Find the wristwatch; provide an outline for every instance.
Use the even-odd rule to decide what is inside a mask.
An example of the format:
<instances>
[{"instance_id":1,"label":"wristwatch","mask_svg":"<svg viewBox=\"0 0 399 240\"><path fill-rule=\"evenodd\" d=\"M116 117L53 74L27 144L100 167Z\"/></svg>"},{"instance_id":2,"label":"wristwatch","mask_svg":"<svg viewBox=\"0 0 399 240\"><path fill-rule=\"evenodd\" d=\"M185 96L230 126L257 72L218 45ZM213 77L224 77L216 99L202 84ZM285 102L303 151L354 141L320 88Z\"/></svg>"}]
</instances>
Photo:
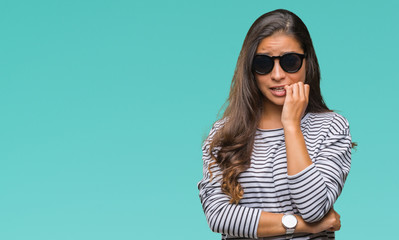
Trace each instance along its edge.
<instances>
[{"instance_id":1,"label":"wristwatch","mask_svg":"<svg viewBox=\"0 0 399 240\"><path fill-rule=\"evenodd\" d=\"M295 216L291 214L285 214L282 218L282 224L286 230L286 234L288 234L292 235L294 233L295 229L296 226L298 222Z\"/></svg>"}]
</instances>

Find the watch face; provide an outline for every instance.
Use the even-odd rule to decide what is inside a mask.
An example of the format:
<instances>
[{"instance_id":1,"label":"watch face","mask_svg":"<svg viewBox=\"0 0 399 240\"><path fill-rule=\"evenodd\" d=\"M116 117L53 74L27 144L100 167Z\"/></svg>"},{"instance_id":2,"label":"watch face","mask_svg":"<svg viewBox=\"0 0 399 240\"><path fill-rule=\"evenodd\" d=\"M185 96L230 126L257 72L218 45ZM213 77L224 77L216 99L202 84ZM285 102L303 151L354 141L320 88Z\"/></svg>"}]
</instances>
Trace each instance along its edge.
<instances>
[{"instance_id":1,"label":"watch face","mask_svg":"<svg viewBox=\"0 0 399 240\"><path fill-rule=\"evenodd\" d=\"M296 225L297 224L297 220L295 216L291 215L284 215L282 219L282 221L283 225L287 228L294 228Z\"/></svg>"}]
</instances>

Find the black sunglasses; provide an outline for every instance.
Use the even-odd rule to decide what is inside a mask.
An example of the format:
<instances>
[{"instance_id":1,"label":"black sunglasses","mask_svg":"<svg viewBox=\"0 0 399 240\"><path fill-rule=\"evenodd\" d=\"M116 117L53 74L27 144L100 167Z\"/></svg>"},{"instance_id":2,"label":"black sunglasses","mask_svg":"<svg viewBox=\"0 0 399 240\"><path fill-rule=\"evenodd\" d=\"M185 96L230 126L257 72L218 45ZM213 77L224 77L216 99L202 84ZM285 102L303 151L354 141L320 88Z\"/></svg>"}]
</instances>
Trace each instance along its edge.
<instances>
[{"instance_id":1,"label":"black sunglasses","mask_svg":"<svg viewBox=\"0 0 399 240\"><path fill-rule=\"evenodd\" d=\"M252 70L257 73L261 75L264 75L270 73L274 67L275 59L279 59L279 63L281 67L285 72L290 73L294 73L300 70L301 67L303 62L303 58L305 57L305 54L293 53L287 53L281 56L270 56L263 54L259 54L255 55L254 60L253 58Z\"/></svg>"}]
</instances>

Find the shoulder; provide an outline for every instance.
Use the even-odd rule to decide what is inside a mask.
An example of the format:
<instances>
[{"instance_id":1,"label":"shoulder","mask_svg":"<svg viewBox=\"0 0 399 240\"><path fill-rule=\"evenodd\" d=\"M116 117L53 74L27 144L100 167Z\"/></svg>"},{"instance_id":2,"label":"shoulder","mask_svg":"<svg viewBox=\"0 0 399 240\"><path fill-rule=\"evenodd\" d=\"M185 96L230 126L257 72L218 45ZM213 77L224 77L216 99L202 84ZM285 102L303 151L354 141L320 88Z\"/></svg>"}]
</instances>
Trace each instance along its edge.
<instances>
[{"instance_id":1,"label":"shoulder","mask_svg":"<svg viewBox=\"0 0 399 240\"><path fill-rule=\"evenodd\" d=\"M222 118L213 123L212 127L206 139L204 140L202 148L205 150L209 148L209 145L212 141L216 133L221 129L222 129L225 124L227 120L227 118Z\"/></svg>"},{"instance_id":2,"label":"shoulder","mask_svg":"<svg viewBox=\"0 0 399 240\"><path fill-rule=\"evenodd\" d=\"M343 116L335 112L325 112L323 113L308 113L307 120L307 124L316 126L322 128L327 128L331 134L349 134L349 123L347 119Z\"/></svg>"},{"instance_id":3,"label":"shoulder","mask_svg":"<svg viewBox=\"0 0 399 240\"><path fill-rule=\"evenodd\" d=\"M213 123L212 127L209 133L208 138L212 138L216 133L217 132L221 129L222 129L225 124L228 120L229 119L225 117L225 118L220 119Z\"/></svg>"},{"instance_id":4,"label":"shoulder","mask_svg":"<svg viewBox=\"0 0 399 240\"><path fill-rule=\"evenodd\" d=\"M225 118L223 118L219 120L218 120L213 124L212 129L217 129L215 130L222 128L226 122L227 120L226 116Z\"/></svg>"}]
</instances>

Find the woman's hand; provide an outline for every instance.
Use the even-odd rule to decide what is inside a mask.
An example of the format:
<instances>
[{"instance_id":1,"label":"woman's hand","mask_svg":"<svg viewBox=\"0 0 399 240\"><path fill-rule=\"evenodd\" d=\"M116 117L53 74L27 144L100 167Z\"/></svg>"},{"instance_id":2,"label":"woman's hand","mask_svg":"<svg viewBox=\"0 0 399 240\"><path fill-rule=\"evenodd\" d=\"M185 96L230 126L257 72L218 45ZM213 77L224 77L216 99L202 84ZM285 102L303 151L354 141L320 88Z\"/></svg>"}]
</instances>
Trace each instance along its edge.
<instances>
[{"instance_id":1,"label":"woman's hand","mask_svg":"<svg viewBox=\"0 0 399 240\"><path fill-rule=\"evenodd\" d=\"M321 232L326 230L331 231L336 231L340 230L341 226L340 215L332 208L324 217L323 219L318 222L312 223L306 223L305 232L313 233L313 234Z\"/></svg>"},{"instance_id":2,"label":"woman's hand","mask_svg":"<svg viewBox=\"0 0 399 240\"><path fill-rule=\"evenodd\" d=\"M310 86L301 82L295 83L284 87L286 92L285 101L283 107L281 119L284 128L293 127L299 127L301 119L305 111L308 104Z\"/></svg>"}]
</instances>

